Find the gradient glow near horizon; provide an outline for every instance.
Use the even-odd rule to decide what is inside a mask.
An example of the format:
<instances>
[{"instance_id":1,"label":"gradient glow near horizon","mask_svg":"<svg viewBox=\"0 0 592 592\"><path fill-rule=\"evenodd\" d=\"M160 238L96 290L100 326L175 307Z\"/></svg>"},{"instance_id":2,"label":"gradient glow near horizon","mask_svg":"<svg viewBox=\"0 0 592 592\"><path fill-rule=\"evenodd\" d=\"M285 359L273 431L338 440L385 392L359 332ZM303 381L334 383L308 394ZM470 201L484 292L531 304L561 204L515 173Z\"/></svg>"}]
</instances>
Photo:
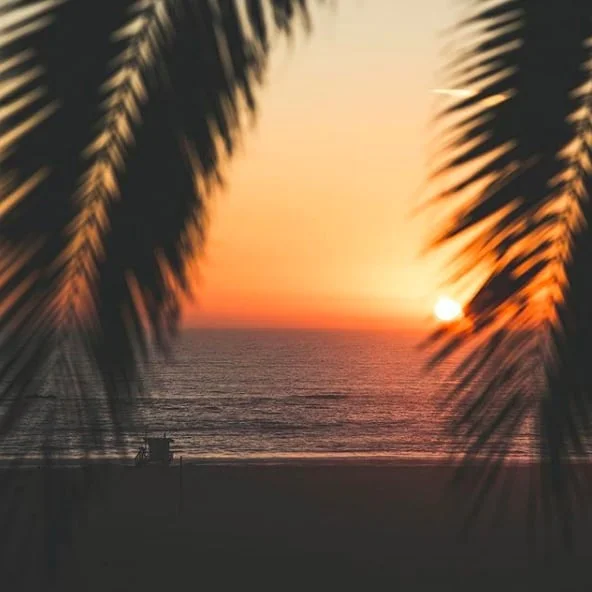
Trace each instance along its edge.
<instances>
[{"instance_id":1,"label":"gradient glow near horizon","mask_svg":"<svg viewBox=\"0 0 592 592\"><path fill-rule=\"evenodd\" d=\"M431 91L438 86L438 72L442 64L443 31L455 21L450 0L427 0L404 4L390 0L340 0L334 8L324 5L314 9L312 35L297 34L291 43L280 42L259 98L259 115L255 126L245 134L243 146L226 171L226 189L215 198L205 258L201 261L197 301L185 312L186 326L376 327L412 329L424 326L443 290L445 253L421 257L435 215L413 215L418 193L426 179L431 116L438 97Z\"/></svg>"}]
</instances>

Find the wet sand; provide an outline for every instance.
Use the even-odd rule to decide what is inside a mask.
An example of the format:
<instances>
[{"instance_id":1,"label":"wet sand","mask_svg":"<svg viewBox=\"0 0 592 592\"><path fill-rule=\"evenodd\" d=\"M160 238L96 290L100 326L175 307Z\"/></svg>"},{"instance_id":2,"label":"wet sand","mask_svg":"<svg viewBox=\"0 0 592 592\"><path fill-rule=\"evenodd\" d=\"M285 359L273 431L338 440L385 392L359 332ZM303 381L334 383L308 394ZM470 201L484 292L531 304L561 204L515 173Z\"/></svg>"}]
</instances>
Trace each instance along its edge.
<instances>
[{"instance_id":1,"label":"wet sand","mask_svg":"<svg viewBox=\"0 0 592 592\"><path fill-rule=\"evenodd\" d=\"M470 504L468 491L449 488L452 470L447 464L324 465L318 463L303 465L183 465L182 486L178 467L109 467L99 495L95 492L73 524L71 544L60 547L55 590L129 591L266 588L282 589L330 590L354 584L358 590L387 586L391 589L420 590L580 589L592 577L592 546L589 529L580 524L573 553L567 554L556 549L546 557L528 541L526 497L529 468L513 467L507 470L513 481L506 513L497 515L498 503L493 504L467 535L459 531ZM21 471L3 491L2 508L25 543L5 548L1 557L10 562L11 576L4 575L7 590L38 590L42 571L40 528L48 489L43 493L41 468ZM58 469L54 471L55 494L66 480L79 479L80 470ZM31 526L30 532L20 514L24 507ZM22 548L28 560L21 565Z\"/></svg>"}]
</instances>

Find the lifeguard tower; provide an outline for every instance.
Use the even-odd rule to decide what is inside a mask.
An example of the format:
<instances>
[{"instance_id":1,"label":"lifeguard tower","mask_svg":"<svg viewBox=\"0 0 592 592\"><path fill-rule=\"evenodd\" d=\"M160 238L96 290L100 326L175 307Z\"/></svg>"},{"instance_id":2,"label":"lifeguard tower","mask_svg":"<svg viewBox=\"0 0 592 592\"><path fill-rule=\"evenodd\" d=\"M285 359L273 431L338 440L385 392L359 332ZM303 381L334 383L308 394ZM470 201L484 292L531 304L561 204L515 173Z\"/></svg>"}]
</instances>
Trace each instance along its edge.
<instances>
[{"instance_id":1,"label":"lifeguard tower","mask_svg":"<svg viewBox=\"0 0 592 592\"><path fill-rule=\"evenodd\" d=\"M170 449L170 445L174 439L166 437L166 433L161 437L144 437L144 446L140 446L135 458L135 462L136 466L139 466L150 463L158 463L168 465L173 461L173 453Z\"/></svg>"}]
</instances>

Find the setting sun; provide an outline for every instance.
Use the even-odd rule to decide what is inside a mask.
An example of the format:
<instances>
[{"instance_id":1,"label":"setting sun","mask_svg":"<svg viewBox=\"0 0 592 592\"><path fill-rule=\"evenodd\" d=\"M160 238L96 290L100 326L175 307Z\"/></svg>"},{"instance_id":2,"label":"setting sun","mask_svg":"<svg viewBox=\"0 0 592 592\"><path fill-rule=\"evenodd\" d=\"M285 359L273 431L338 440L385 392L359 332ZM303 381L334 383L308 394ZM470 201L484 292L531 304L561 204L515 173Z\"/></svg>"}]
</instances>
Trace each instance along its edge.
<instances>
[{"instance_id":1,"label":"setting sun","mask_svg":"<svg viewBox=\"0 0 592 592\"><path fill-rule=\"evenodd\" d=\"M434 314L438 320L448 322L460 318L462 315L462 306L456 301L447 297L440 297L436 303L434 309Z\"/></svg>"}]
</instances>

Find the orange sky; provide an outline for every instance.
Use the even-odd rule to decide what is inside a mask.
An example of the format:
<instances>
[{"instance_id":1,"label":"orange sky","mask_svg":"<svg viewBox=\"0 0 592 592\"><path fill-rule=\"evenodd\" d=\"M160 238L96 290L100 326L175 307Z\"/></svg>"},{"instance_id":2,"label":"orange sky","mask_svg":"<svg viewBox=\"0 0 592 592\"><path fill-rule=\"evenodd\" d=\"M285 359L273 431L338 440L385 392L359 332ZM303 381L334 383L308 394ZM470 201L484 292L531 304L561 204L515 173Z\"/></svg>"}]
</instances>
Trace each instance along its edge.
<instances>
[{"instance_id":1,"label":"orange sky","mask_svg":"<svg viewBox=\"0 0 592 592\"><path fill-rule=\"evenodd\" d=\"M197 301L186 312L186 325L245 326L376 327L402 328L423 326L438 296L450 292L439 285L444 278L443 255L419 257L434 216L410 216L425 177L430 116L437 97L429 90L438 86L442 30L451 23L450 0L428 0L406 3L389 0L339 0L336 11L326 7L315 10L313 36L297 35L291 46L280 42L259 101L257 126L246 134L242 149L226 170L227 189L215 199L206 256L202 262Z\"/></svg>"}]
</instances>

